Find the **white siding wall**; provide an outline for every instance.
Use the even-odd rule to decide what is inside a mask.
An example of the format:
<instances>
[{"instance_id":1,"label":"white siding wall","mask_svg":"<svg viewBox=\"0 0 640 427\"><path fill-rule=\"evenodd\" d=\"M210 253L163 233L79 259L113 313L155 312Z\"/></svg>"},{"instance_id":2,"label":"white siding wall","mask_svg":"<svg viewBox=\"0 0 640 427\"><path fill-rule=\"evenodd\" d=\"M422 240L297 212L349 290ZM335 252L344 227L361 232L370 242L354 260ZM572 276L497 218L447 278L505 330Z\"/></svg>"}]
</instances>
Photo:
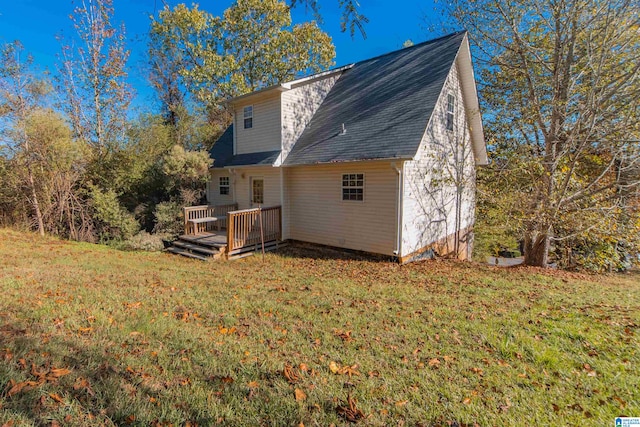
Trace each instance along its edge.
<instances>
[{"instance_id":1,"label":"white siding wall","mask_svg":"<svg viewBox=\"0 0 640 427\"><path fill-rule=\"evenodd\" d=\"M233 196L233 179L227 170L220 170L212 169L210 173L210 178L207 184L207 200L210 205L222 205L234 203ZM228 195L221 195L219 189L219 177L230 177L230 190Z\"/></svg>"},{"instance_id":2,"label":"white siding wall","mask_svg":"<svg viewBox=\"0 0 640 427\"><path fill-rule=\"evenodd\" d=\"M235 126L234 124L235 154L242 154L269 151L280 150L281 140L281 119L280 94L279 92L266 98L259 98L259 100L247 100L234 106ZM249 129L244 129L244 117L243 112L244 106L253 105L253 127Z\"/></svg>"},{"instance_id":3,"label":"white siding wall","mask_svg":"<svg viewBox=\"0 0 640 427\"><path fill-rule=\"evenodd\" d=\"M280 172L279 168L269 167L247 167L245 168L235 168L235 175L232 175L232 185L235 185L235 198L239 209L247 209L258 206L251 206L251 192L250 183L252 177L264 179L264 202L263 207L268 207L281 205L280 180Z\"/></svg>"},{"instance_id":4,"label":"white siding wall","mask_svg":"<svg viewBox=\"0 0 640 427\"><path fill-rule=\"evenodd\" d=\"M340 74L335 74L330 76L298 87L282 93L282 146L283 152L280 160L284 161L286 157L325 98L333 86L340 76Z\"/></svg>"},{"instance_id":5,"label":"white siding wall","mask_svg":"<svg viewBox=\"0 0 640 427\"><path fill-rule=\"evenodd\" d=\"M402 257L455 233L457 224L461 230L473 225L475 210L475 167L467 121L458 76L457 64L451 71L423 138L420 148L414 160L406 162L404 167L403 221L402 238ZM447 131L446 124L447 96L450 92L456 97L454 131Z\"/></svg>"},{"instance_id":6,"label":"white siding wall","mask_svg":"<svg viewBox=\"0 0 640 427\"><path fill-rule=\"evenodd\" d=\"M298 240L388 255L392 255L396 248L397 188L398 178L396 172L388 162L360 162L331 165L321 165L287 168L286 181L289 211L289 237ZM364 201L342 201L342 173L364 173Z\"/></svg>"}]
</instances>

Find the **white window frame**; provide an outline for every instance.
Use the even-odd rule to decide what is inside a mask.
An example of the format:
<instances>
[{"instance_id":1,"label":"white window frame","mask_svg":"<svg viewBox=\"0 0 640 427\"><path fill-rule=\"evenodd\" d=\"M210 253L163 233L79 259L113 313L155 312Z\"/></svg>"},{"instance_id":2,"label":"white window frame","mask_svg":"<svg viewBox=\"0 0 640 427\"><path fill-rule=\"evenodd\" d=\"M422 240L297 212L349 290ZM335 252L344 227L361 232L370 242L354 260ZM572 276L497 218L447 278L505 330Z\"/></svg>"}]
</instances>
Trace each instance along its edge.
<instances>
[{"instance_id":1,"label":"white window frame","mask_svg":"<svg viewBox=\"0 0 640 427\"><path fill-rule=\"evenodd\" d=\"M244 129L249 129L253 128L253 105L249 105L244 107L243 108L243 124Z\"/></svg>"},{"instance_id":2,"label":"white window frame","mask_svg":"<svg viewBox=\"0 0 640 427\"><path fill-rule=\"evenodd\" d=\"M364 202L365 184L365 174L360 172L344 173L341 176L341 200L344 202ZM344 197L348 195L348 198Z\"/></svg>"},{"instance_id":3,"label":"white window frame","mask_svg":"<svg viewBox=\"0 0 640 427\"><path fill-rule=\"evenodd\" d=\"M219 179L219 195L230 195L230 177L228 176L220 176ZM223 183L223 180L226 180L226 183ZM226 192L223 192L223 189L226 189Z\"/></svg>"},{"instance_id":4,"label":"white window frame","mask_svg":"<svg viewBox=\"0 0 640 427\"><path fill-rule=\"evenodd\" d=\"M447 131L453 131L455 127L455 118L456 98L453 93L447 93L447 99L445 117L445 127Z\"/></svg>"}]
</instances>

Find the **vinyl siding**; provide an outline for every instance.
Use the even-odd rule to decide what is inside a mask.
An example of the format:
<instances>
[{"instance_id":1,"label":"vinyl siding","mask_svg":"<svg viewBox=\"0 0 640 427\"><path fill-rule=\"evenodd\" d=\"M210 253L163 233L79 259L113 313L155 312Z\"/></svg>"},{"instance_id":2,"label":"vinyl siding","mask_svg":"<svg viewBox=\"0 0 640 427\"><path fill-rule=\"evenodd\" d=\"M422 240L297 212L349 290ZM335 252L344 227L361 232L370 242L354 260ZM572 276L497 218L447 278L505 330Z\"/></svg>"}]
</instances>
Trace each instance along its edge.
<instances>
[{"instance_id":1,"label":"vinyl siding","mask_svg":"<svg viewBox=\"0 0 640 427\"><path fill-rule=\"evenodd\" d=\"M408 255L456 232L456 206L459 206L460 217L459 230L473 226L475 210L475 167L468 125L458 78L458 68L457 64L451 70L414 160L404 163L404 173L402 241L402 256ZM453 131L447 131L446 126L447 94L454 94L456 101ZM460 193L460 203L456 202Z\"/></svg>"},{"instance_id":2,"label":"vinyl siding","mask_svg":"<svg viewBox=\"0 0 640 427\"><path fill-rule=\"evenodd\" d=\"M216 169L210 171L210 179L207 185L207 200L209 205L222 205L234 203L233 196L234 188L233 178L227 170L214 170ZM219 189L219 177L230 177L230 190L228 195L221 195Z\"/></svg>"},{"instance_id":3,"label":"vinyl siding","mask_svg":"<svg viewBox=\"0 0 640 427\"><path fill-rule=\"evenodd\" d=\"M305 83L298 87L282 93L282 147L283 153L281 159L283 162L290 151L331 89L340 76L340 74L335 74L328 77L309 83Z\"/></svg>"},{"instance_id":4,"label":"vinyl siding","mask_svg":"<svg viewBox=\"0 0 640 427\"><path fill-rule=\"evenodd\" d=\"M235 145L234 154L243 154L268 151L280 150L281 142L281 120L280 93L276 93L267 98L261 98L253 101L247 100L234 106L234 131ZM244 106L253 105L253 127L249 129L244 129Z\"/></svg>"},{"instance_id":5,"label":"vinyl siding","mask_svg":"<svg viewBox=\"0 0 640 427\"><path fill-rule=\"evenodd\" d=\"M235 187L235 200L238 204L238 209L247 209L255 207L251 205L251 193L250 189L251 177L264 179L264 202L263 207L268 207L281 205L280 180L280 169L272 167L248 167L246 168L235 168L235 176L233 180Z\"/></svg>"},{"instance_id":6,"label":"vinyl siding","mask_svg":"<svg viewBox=\"0 0 640 427\"><path fill-rule=\"evenodd\" d=\"M388 162L355 162L342 164L307 166L287 168L286 181L289 211L289 237L297 240L387 255L392 255L396 245L397 174ZM343 173L364 173L364 201L342 201L342 177Z\"/></svg>"}]
</instances>

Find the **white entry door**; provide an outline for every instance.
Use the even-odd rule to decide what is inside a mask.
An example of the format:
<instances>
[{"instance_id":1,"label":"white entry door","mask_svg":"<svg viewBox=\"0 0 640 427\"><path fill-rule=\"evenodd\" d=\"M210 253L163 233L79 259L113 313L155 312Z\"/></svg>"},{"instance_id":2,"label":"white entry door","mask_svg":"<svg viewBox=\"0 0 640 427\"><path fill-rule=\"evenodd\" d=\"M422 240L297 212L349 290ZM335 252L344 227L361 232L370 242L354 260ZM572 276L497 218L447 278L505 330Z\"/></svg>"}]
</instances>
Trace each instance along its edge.
<instances>
[{"instance_id":1,"label":"white entry door","mask_svg":"<svg viewBox=\"0 0 640 427\"><path fill-rule=\"evenodd\" d=\"M254 207L262 206L264 203L264 179L261 177L251 177L250 181L251 195L251 206Z\"/></svg>"}]
</instances>

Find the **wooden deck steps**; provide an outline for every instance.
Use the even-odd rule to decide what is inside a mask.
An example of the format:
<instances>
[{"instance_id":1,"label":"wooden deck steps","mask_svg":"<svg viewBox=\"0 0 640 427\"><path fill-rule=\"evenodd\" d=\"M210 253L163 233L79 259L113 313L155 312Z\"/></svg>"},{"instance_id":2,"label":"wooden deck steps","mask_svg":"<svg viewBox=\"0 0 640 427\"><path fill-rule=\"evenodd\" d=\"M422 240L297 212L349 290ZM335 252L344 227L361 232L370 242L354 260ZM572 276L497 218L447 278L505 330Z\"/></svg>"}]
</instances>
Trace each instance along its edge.
<instances>
[{"instance_id":1,"label":"wooden deck steps","mask_svg":"<svg viewBox=\"0 0 640 427\"><path fill-rule=\"evenodd\" d=\"M167 249L168 252L188 257L205 261L214 260L223 257L226 251L226 236L218 234L213 234L208 233L196 235L181 235L178 240L172 242L172 246Z\"/></svg>"},{"instance_id":2,"label":"wooden deck steps","mask_svg":"<svg viewBox=\"0 0 640 427\"><path fill-rule=\"evenodd\" d=\"M255 243L237 248L230 252L227 251L227 236L224 234L210 233L203 233L195 235L183 235L173 242L171 247L167 248L167 252L205 261L220 259L238 259L253 255L258 254L262 251L262 243ZM286 246L286 242L272 240L264 243L264 251L271 251Z\"/></svg>"},{"instance_id":3,"label":"wooden deck steps","mask_svg":"<svg viewBox=\"0 0 640 427\"><path fill-rule=\"evenodd\" d=\"M206 255L207 256L213 256L217 255L221 252L216 249L210 249L206 247L200 245L187 242L180 240L173 242L173 247L178 247L178 248Z\"/></svg>"},{"instance_id":4,"label":"wooden deck steps","mask_svg":"<svg viewBox=\"0 0 640 427\"><path fill-rule=\"evenodd\" d=\"M175 246L172 246L167 249L168 252L179 255L204 261L208 261L212 259L212 257L197 254L184 249L181 249Z\"/></svg>"}]
</instances>

